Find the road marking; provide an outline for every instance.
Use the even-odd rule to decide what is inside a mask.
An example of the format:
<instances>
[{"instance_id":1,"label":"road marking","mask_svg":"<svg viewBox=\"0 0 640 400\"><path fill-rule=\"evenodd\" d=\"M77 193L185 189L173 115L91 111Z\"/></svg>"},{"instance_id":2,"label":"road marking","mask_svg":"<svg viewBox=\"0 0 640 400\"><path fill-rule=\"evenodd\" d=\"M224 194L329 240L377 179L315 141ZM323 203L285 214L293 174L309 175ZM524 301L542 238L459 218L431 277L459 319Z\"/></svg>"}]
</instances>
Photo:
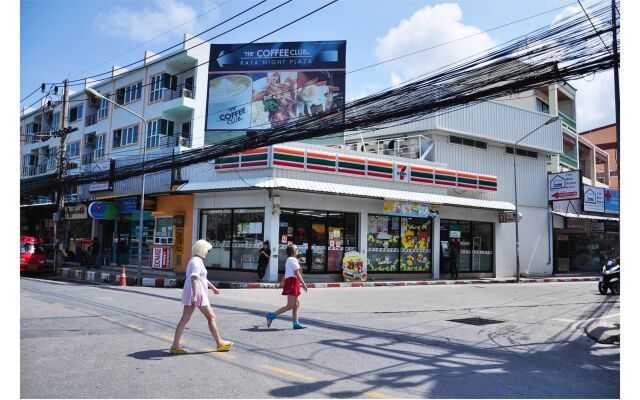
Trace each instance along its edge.
<instances>
[{"instance_id":1,"label":"road marking","mask_svg":"<svg viewBox=\"0 0 640 400\"><path fill-rule=\"evenodd\" d=\"M142 328L141 328L135 325L131 324L126 324L126 326L130 328L136 330L141 331L144 329Z\"/></svg>"},{"instance_id":2,"label":"road marking","mask_svg":"<svg viewBox=\"0 0 640 400\"><path fill-rule=\"evenodd\" d=\"M590 321L595 320L612 318L616 317L620 315L618 312L617 314L613 314L601 317L590 318L584 319L575 320L569 319L565 319L555 318L551 320L566 322L579 322Z\"/></svg>"},{"instance_id":3,"label":"road marking","mask_svg":"<svg viewBox=\"0 0 640 400\"><path fill-rule=\"evenodd\" d=\"M165 340L166 341L173 343L174 338L169 336L160 336L160 338ZM181 339L179 343L182 344L184 344L184 340Z\"/></svg>"},{"instance_id":4,"label":"road marking","mask_svg":"<svg viewBox=\"0 0 640 400\"><path fill-rule=\"evenodd\" d=\"M231 359L235 358L235 356L226 352L218 352L217 349L207 347L207 348L203 349L207 352L209 352L214 355L225 358Z\"/></svg>"},{"instance_id":5,"label":"road marking","mask_svg":"<svg viewBox=\"0 0 640 400\"><path fill-rule=\"evenodd\" d=\"M371 398L380 399L391 399L394 397L390 397L380 393L373 391L368 391L363 393L363 396Z\"/></svg>"},{"instance_id":6,"label":"road marking","mask_svg":"<svg viewBox=\"0 0 640 400\"><path fill-rule=\"evenodd\" d=\"M304 379L308 381L313 381L317 380L315 378L306 376L293 371L288 370L268 365L261 365L261 368L267 369L276 372L292 377Z\"/></svg>"},{"instance_id":7,"label":"road marking","mask_svg":"<svg viewBox=\"0 0 640 400\"><path fill-rule=\"evenodd\" d=\"M63 304L59 303L53 303L53 305L60 307L67 307Z\"/></svg>"},{"instance_id":8,"label":"road marking","mask_svg":"<svg viewBox=\"0 0 640 400\"><path fill-rule=\"evenodd\" d=\"M105 316L99 316L102 318L111 322L116 322L116 320L112 318Z\"/></svg>"}]
</instances>

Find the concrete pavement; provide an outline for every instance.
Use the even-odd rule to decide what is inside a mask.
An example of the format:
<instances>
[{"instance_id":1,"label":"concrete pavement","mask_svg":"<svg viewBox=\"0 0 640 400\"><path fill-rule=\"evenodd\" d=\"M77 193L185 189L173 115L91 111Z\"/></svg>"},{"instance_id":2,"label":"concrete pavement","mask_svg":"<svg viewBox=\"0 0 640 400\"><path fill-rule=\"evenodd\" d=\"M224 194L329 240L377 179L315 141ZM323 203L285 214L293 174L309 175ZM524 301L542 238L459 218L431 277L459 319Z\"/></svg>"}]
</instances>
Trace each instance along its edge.
<instances>
[{"instance_id":1,"label":"concrete pavement","mask_svg":"<svg viewBox=\"0 0 640 400\"><path fill-rule=\"evenodd\" d=\"M385 398L397 397L546 398L619 398L619 346L598 344L586 336L583 328L595 319L619 323L619 297L599 295L593 282L551 283L541 285L487 284L331 289L312 289L301 297L301 321L310 327L303 331L292 331L290 315L277 320L266 330L263 314L284 304L283 297L275 290L222 290L221 296L211 296L223 337L237 342L231 353L209 352L214 347L202 315L194 315L183 337L190 356L172 356L167 352L180 312L180 289L98 286L23 278L21 282L21 397L178 397L228 397L232 398L283 397L325 398L330 397ZM467 317L498 321L487 325L472 325L456 321Z\"/></svg>"}]
</instances>

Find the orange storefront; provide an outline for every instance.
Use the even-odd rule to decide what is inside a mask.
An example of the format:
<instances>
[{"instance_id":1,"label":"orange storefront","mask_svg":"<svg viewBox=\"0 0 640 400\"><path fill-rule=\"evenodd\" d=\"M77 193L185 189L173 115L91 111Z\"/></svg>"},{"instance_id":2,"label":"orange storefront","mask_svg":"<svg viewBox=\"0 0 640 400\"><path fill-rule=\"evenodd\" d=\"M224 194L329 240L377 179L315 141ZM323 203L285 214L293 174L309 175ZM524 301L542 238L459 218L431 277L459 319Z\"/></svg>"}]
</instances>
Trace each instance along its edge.
<instances>
[{"instance_id":1,"label":"orange storefront","mask_svg":"<svg viewBox=\"0 0 640 400\"><path fill-rule=\"evenodd\" d=\"M167 195L157 197L156 210L152 214L155 219L154 235L150 258L151 267L155 269L172 270L176 272L184 272L191 255L193 224L194 199L192 195Z\"/></svg>"}]
</instances>

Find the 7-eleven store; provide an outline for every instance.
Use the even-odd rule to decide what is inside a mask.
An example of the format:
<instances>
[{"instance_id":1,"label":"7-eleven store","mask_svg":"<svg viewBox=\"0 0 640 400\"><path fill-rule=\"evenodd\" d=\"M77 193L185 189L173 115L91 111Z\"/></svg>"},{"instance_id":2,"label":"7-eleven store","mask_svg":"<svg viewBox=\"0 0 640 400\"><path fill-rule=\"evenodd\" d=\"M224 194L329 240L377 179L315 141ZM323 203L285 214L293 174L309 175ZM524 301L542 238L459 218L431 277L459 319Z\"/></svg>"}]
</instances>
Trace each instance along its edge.
<instances>
[{"instance_id":1,"label":"7-eleven store","mask_svg":"<svg viewBox=\"0 0 640 400\"><path fill-rule=\"evenodd\" d=\"M358 251L366 256L369 279L429 279L448 278L451 265L449 250L451 241L458 241L460 250L457 263L460 278L513 275L513 231L499 223L499 212L515 210L510 202L483 199L484 195L497 192L499 182L496 177L477 171L448 170L444 164L311 145L287 144L253 150L220 159L213 164L192 167L182 173L190 182L178 187L177 192L194 194L194 241L203 237L214 246L205 260L211 279L255 281L258 255L263 241L269 239L272 256L265 280L276 281L284 270L286 244L293 241L300 250L299 261L308 279L319 281L342 281L342 259L345 252ZM502 250L501 242L510 244L508 250Z\"/></svg>"}]
</instances>

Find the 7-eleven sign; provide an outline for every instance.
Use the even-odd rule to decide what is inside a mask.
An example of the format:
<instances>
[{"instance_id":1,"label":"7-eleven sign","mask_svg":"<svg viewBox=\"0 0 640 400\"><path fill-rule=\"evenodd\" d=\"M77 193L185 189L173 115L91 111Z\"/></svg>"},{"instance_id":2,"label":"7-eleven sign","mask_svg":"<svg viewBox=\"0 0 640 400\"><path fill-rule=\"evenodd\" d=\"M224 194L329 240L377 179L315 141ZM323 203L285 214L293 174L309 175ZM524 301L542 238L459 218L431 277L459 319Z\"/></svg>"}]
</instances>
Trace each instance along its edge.
<instances>
[{"instance_id":1,"label":"7-eleven sign","mask_svg":"<svg viewBox=\"0 0 640 400\"><path fill-rule=\"evenodd\" d=\"M402 163L395 163L394 168L394 181L401 182L408 182L409 180L409 168L408 164Z\"/></svg>"}]
</instances>

